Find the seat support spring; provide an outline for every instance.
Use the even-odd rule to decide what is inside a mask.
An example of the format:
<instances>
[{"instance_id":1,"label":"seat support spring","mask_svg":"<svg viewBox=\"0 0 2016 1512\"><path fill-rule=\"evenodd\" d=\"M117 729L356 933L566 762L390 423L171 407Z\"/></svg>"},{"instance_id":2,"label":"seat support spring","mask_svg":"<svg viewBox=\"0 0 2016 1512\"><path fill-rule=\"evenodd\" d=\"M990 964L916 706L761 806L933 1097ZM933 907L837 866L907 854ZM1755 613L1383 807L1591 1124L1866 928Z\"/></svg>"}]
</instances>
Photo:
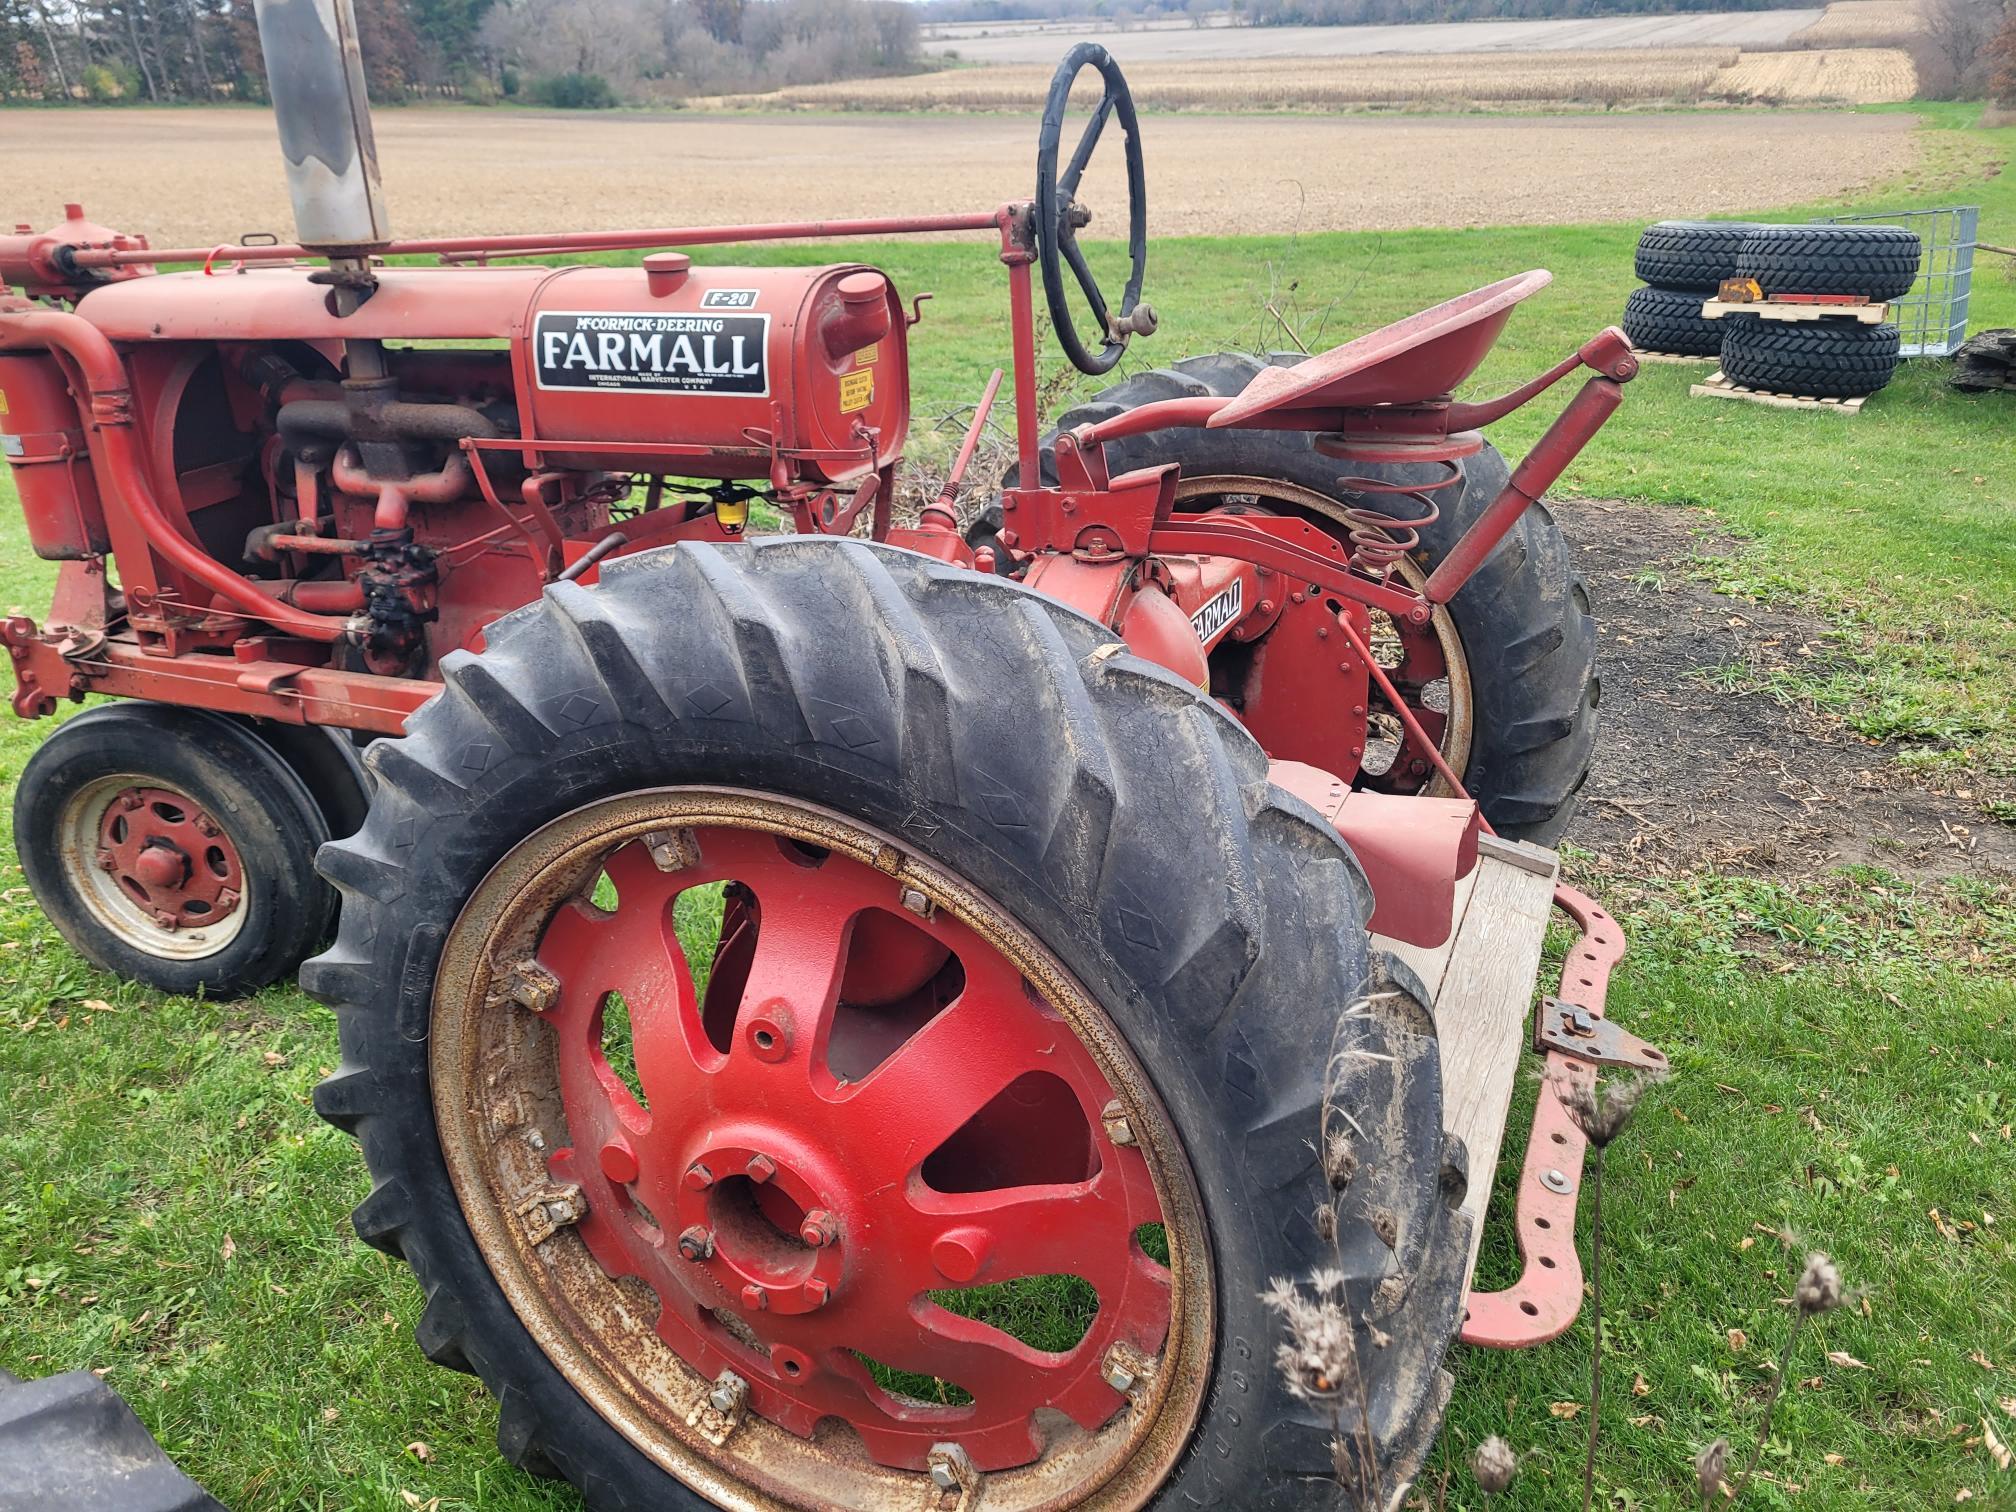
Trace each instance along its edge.
<instances>
[{"instance_id":1,"label":"seat support spring","mask_svg":"<svg viewBox=\"0 0 2016 1512\"><path fill-rule=\"evenodd\" d=\"M1362 505L1347 508L1343 513L1349 528L1353 567L1378 581L1385 582L1394 564L1420 546L1421 532L1437 524L1442 513L1433 495L1464 481L1466 471L1460 457L1413 465L1441 468L1441 475L1424 482L1348 476L1336 480L1340 492L1361 497L1374 495L1413 501L1419 513L1391 514Z\"/></svg>"}]
</instances>

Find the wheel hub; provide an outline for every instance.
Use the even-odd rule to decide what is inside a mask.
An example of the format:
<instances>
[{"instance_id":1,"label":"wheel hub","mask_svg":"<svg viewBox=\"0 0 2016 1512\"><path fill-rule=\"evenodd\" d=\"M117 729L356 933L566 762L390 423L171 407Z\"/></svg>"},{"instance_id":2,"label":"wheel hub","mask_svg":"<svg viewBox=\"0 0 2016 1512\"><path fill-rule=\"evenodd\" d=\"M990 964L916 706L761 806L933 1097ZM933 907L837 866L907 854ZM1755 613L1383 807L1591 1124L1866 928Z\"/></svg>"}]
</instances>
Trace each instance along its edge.
<instances>
[{"instance_id":1,"label":"wheel hub","mask_svg":"<svg viewBox=\"0 0 2016 1512\"><path fill-rule=\"evenodd\" d=\"M97 831L97 865L159 929L171 932L188 927L217 924L239 909L243 890L242 864L230 839L206 811L183 794L164 787L135 785L114 793L102 812Z\"/></svg>"},{"instance_id":2,"label":"wheel hub","mask_svg":"<svg viewBox=\"0 0 2016 1512\"><path fill-rule=\"evenodd\" d=\"M827 1194L840 1189L840 1180L829 1169L812 1178L802 1173L806 1160L815 1171L821 1163L800 1141L780 1130L745 1144L714 1144L687 1166L678 1212L685 1267L677 1273L690 1294L704 1306L726 1306L747 1313L802 1314L824 1307L833 1299L849 1254L840 1241L845 1227L838 1214L860 1210L859 1200L840 1201Z\"/></svg>"},{"instance_id":3,"label":"wheel hub","mask_svg":"<svg viewBox=\"0 0 2016 1512\"><path fill-rule=\"evenodd\" d=\"M597 837L514 877L507 857L498 907L465 910L438 980L466 982L475 1017L439 1002L433 1042L437 1115L464 1210L515 1306L573 1382L643 1447L701 1490L756 1486L786 1506L909 1505L951 1447L1003 1509L1097 1505L1100 1484L1128 1488L1112 1505L1137 1506L1160 1477L1134 1478L1138 1458L1181 1447L1162 1402L1198 1389L1208 1360L1208 1292L1187 1284L1208 1261L1181 1157L1161 1111L1113 1055L1110 1030L1096 1050L1076 1025L1096 1012L1027 938L887 843L805 808L739 795L671 792L610 802L656 813L617 830L578 818ZM1075 1338L1023 1338L1003 1328L996 1295L1066 1285L1089 1299ZM722 899L718 942L694 925L694 900ZM485 1094L474 1098L443 1076L481 1061ZM1171 1264L1150 1257L1140 1235L1166 1223ZM452 1111L486 1102L491 1115L458 1135ZM461 944L473 914L485 943ZM1169 1180L1187 1193L1171 1211Z\"/></svg>"}]
</instances>

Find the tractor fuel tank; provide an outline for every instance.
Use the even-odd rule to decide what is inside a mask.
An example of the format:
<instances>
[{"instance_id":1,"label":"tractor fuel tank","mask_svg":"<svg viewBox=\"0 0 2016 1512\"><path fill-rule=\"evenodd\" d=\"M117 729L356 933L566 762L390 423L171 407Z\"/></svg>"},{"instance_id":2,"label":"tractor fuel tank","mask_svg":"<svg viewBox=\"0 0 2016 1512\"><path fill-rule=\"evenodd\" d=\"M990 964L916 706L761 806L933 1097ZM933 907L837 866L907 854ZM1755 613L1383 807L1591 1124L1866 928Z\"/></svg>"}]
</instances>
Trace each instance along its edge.
<instances>
[{"instance_id":1,"label":"tractor fuel tank","mask_svg":"<svg viewBox=\"0 0 2016 1512\"><path fill-rule=\"evenodd\" d=\"M10 462L33 551L46 560L73 560L109 552L105 516L87 450L87 439L79 411L57 357L50 353L0 354L0 453Z\"/></svg>"},{"instance_id":2,"label":"tractor fuel tank","mask_svg":"<svg viewBox=\"0 0 2016 1512\"><path fill-rule=\"evenodd\" d=\"M559 270L541 283L525 320L520 366L526 436L538 436L550 464L568 468L635 467L601 443L658 444L679 449L665 471L712 477L760 477L769 473L772 439L796 480L846 482L896 460L908 422L907 354L902 306L890 281L879 271L853 265L806 268L694 268L681 254L655 254L640 268L581 267Z\"/></svg>"}]
</instances>

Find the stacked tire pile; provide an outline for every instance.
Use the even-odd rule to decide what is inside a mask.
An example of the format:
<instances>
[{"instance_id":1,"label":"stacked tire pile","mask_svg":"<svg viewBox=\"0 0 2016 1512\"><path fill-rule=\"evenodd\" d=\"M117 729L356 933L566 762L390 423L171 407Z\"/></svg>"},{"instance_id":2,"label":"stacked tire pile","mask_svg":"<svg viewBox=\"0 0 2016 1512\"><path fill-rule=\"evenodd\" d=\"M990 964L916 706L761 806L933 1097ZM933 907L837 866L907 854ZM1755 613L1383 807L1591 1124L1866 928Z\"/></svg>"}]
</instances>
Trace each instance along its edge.
<instances>
[{"instance_id":1,"label":"stacked tire pile","mask_svg":"<svg viewBox=\"0 0 2016 1512\"><path fill-rule=\"evenodd\" d=\"M1875 393L1890 381L1899 359L1899 336L1895 323L1866 324L1848 314L1801 321L1771 320L1756 314L1732 314L1717 320L1702 319L1701 308L1725 278L1752 278L1768 302L1794 295L1848 296L1878 304L1906 295L1917 277L1921 249L1916 234L1902 227L1866 225L1783 225L1672 221L1649 226L1637 246L1636 271L1648 286L1633 293L1623 321L1626 334L1640 350L1720 356L1723 376L1733 385L1770 393L1845 399Z\"/></svg>"},{"instance_id":2,"label":"stacked tire pile","mask_svg":"<svg viewBox=\"0 0 2016 1512\"><path fill-rule=\"evenodd\" d=\"M1876 393L1891 380L1899 359L1899 333L1895 323L1865 324L1851 318L1832 317L1800 322L1769 321L1753 315L1729 316L1721 353L1723 374L1730 383L1760 391L1818 397L1850 398ZM1920 256L1919 237L1903 227L1862 225L1757 226L1738 252L1736 276L1755 279L1768 301L1789 294L1852 296L1883 303L1907 294L1916 279Z\"/></svg>"},{"instance_id":3,"label":"stacked tire pile","mask_svg":"<svg viewBox=\"0 0 2016 1512\"><path fill-rule=\"evenodd\" d=\"M1736 276L1738 255L1746 238L1761 226L1739 222L1664 221L1648 227L1639 240L1635 256L1635 273L1645 286L1633 292L1626 305L1622 327L1634 347L1641 351L1688 356L1714 357L1722 353L1724 323L1703 318L1701 309L1725 280Z\"/></svg>"}]
</instances>

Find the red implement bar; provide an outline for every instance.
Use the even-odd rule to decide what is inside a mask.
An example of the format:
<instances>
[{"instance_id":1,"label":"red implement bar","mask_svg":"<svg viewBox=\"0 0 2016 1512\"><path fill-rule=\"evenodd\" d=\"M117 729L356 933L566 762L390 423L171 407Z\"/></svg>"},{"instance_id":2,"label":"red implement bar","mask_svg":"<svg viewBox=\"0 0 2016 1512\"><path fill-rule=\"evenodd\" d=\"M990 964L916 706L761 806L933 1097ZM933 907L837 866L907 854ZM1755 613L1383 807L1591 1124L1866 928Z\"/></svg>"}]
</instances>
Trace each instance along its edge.
<instances>
[{"instance_id":1,"label":"red implement bar","mask_svg":"<svg viewBox=\"0 0 2016 1512\"><path fill-rule=\"evenodd\" d=\"M372 250L376 256L449 256L479 253L500 256L544 256L778 240L889 236L997 229L1002 225L1010 207L945 215L582 232L463 236L394 240ZM230 245L173 249L79 248L72 256L78 268L106 268L131 264L296 262L318 256L316 249L297 244Z\"/></svg>"},{"instance_id":2,"label":"red implement bar","mask_svg":"<svg viewBox=\"0 0 2016 1512\"><path fill-rule=\"evenodd\" d=\"M1575 1241L1577 1201L1587 1143L1549 1087L1542 1083L1515 1198L1515 1240L1524 1266L1519 1280L1501 1292L1469 1293L1461 1341L1474 1346L1502 1349L1530 1347L1557 1339L1577 1318L1583 1295L1583 1278ZM1554 901L1584 932L1564 963L1559 998L1595 1019L1602 1019L1610 971L1626 952L1622 929L1592 898L1564 884L1555 890ZM1595 1067L1571 1056L1551 1052L1544 1057L1548 1073L1590 1078Z\"/></svg>"}]
</instances>

